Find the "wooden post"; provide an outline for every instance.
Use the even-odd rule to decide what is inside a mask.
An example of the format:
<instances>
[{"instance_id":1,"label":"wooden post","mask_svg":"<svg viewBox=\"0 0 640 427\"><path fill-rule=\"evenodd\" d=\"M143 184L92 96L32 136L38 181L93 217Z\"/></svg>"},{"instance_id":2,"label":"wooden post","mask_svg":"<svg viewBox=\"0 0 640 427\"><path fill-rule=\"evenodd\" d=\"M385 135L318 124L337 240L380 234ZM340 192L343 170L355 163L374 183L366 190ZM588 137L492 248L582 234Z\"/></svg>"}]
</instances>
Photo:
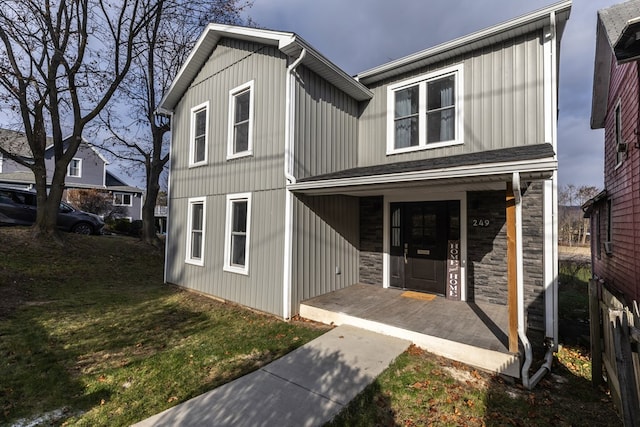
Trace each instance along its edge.
<instances>
[{"instance_id":1,"label":"wooden post","mask_svg":"<svg viewBox=\"0 0 640 427\"><path fill-rule=\"evenodd\" d=\"M513 353L518 353L518 334L517 285L516 238L516 214L515 199L512 182L507 182L506 201L507 249L507 274L508 296L509 351Z\"/></svg>"},{"instance_id":2,"label":"wooden post","mask_svg":"<svg viewBox=\"0 0 640 427\"><path fill-rule=\"evenodd\" d=\"M589 307L590 329L590 340L592 364L592 384L597 387L603 383L602 364L602 358L601 335L600 331L601 319L600 304L598 294L598 284L595 278L589 281Z\"/></svg>"}]
</instances>

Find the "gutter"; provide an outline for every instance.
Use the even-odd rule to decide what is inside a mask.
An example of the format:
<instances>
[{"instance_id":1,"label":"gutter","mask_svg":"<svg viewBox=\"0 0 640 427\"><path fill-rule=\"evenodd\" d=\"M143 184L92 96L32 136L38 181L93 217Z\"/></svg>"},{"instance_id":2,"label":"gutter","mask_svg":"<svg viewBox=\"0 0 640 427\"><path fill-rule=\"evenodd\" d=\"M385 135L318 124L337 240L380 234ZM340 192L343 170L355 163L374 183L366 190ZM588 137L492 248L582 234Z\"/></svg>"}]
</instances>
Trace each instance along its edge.
<instances>
[{"instance_id":1,"label":"gutter","mask_svg":"<svg viewBox=\"0 0 640 427\"><path fill-rule=\"evenodd\" d=\"M298 58L287 67L286 82L285 119L284 174L287 184L296 184L296 179L293 174L294 162L294 136L295 114L294 88L295 80L294 74L295 70L306 56L307 50L303 48ZM285 216L284 220L285 232L283 264L283 318L288 321L291 316L291 293L292 271L293 221L293 192L285 184Z\"/></svg>"}]
</instances>

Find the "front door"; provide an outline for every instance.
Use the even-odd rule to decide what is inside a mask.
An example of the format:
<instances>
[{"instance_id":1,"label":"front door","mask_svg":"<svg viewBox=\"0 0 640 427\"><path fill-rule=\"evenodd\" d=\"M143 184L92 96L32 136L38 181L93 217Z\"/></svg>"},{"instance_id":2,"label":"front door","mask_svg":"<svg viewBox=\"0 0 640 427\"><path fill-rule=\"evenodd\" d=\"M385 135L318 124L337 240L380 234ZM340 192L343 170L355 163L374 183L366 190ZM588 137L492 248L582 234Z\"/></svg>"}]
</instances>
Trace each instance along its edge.
<instances>
[{"instance_id":1,"label":"front door","mask_svg":"<svg viewBox=\"0 0 640 427\"><path fill-rule=\"evenodd\" d=\"M430 201L428 202L410 202L394 203L390 204L391 234L390 239L391 245L390 262L391 286L401 288L441 294L445 294L446 288L447 250L449 240L459 240L459 230L460 206L459 201Z\"/></svg>"}]
</instances>

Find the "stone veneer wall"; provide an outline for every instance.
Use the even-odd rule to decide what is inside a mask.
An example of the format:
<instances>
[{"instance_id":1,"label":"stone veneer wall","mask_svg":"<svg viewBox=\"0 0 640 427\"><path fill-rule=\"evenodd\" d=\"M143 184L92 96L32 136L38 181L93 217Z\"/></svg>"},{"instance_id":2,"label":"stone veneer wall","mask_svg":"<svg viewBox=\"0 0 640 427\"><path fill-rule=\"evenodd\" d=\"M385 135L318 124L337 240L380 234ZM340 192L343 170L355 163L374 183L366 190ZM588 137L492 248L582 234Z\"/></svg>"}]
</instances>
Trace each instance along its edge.
<instances>
[{"instance_id":1,"label":"stone veneer wall","mask_svg":"<svg viewBox=\"0 0 640 427\"><path fill-rule=\"evenodd\" d=\"M364 197L360 199L360 264L359 275L361 283L377 285L382 285L383 281L383 197Z\"/></svg>"},{"instance_id":2,"label":"stone veneer wall","mask_svg":"<svg viewBox=\"0 0 640 427\"><path fill-rule=\"evenodd\" d=\"M507 301L507 255L505 191L489 191L485 192L469 192L467 200L468 206L468 287L468 301L481 301L505 305ZM522 197L523 267L524 271L525 303L527 310L527 320L530 330L544 330L543 253L544 238L543 217L543 182L534 182L529 185ZM485 226L485 223L488 218L489 224Z\"/></svg>"}]
</instances>

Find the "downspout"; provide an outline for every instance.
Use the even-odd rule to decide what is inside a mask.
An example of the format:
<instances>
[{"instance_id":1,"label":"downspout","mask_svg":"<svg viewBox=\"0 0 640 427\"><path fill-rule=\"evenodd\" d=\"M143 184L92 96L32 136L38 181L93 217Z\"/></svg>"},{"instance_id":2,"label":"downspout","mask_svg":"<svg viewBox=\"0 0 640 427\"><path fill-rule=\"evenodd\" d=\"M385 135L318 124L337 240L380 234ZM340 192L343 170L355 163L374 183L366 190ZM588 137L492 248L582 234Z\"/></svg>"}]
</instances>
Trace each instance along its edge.
<instances>
[{"instance_id":1,"label":"downspout","mask_svg":"<svg viewBox=\"0 0 640 427\"><path fill-rule=\"evenodd\" d=\"M284 165L284 175L287 182L285 185L285 223L284 258L283 281L283 318L288 321L291 316L291 299L293 228L293 194L287 187L288 184L296 184L296 179L293 174L294 160L294 142L295 108L294 92L295 79L294 72L306 55L306 49L303 48L298 58L287 67L286 82L285 118Z\"/></svg>"},{"instance_id":2,"label":"downspout","mask_svg":"<svg viewBox=\"0 0 640 427\"><path fill-rule=\"evenodd\" d=\"M516 281L517 295L518 327L518 335L523 346L525 358L521 371L522 384L526 389L531 390L547 372L550 372L553 359L553 348L550 346L545 356L545 361L539 370L530 378L529 373L533 357L531 344L526 334L524 294L523 263L522 226L522 201L520 183L520 176L518 172L514 172L512 178L513 191L515 202L516 230L516 263L517 277Z\"/></svg>"}]
</instances>

